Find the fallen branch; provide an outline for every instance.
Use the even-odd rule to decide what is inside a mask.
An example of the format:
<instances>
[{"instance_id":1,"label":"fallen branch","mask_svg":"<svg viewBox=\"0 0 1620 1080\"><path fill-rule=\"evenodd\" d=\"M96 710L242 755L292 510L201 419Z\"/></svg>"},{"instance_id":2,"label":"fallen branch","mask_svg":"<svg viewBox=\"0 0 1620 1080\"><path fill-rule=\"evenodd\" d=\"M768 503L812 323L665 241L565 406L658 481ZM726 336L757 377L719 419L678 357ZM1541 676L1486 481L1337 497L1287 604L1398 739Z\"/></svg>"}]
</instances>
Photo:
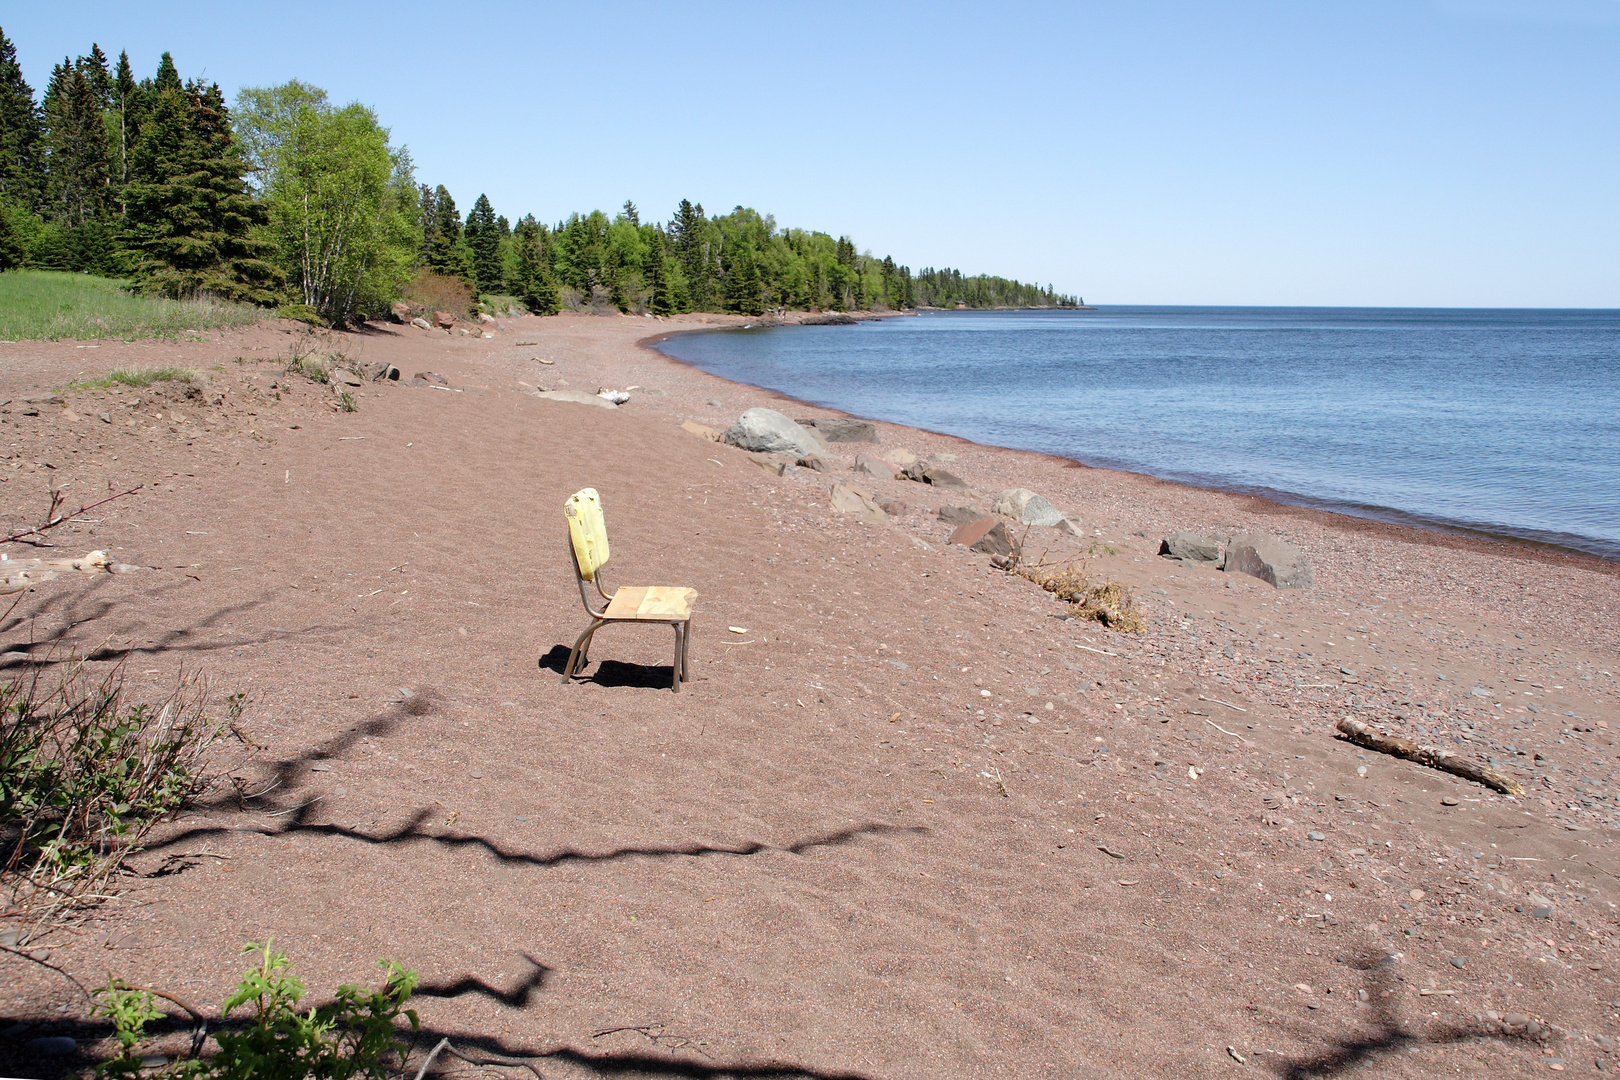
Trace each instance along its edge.
<instances>
[{"instance_id":1,"label":"fallen branch","mask_svg":"<svg viewBox=\"0 0 1620 1080\"><path fill-rule=\"evenodd\" d=\"M1338 723L1337 730L1351 742L1375 751L1408 760L1462 777L1511 796L1521 796L1526 793L1521 783L1508 775L1456 756L1443 749L1423 745L1401 737L1380 735L1363 722L1345 718Z\"/></svg>"},{"instance_id":2,"label":"fallen branch","mask_svg":"<svg viewBox=\"0 0 1620 1080\"><path fill-rule=\"evenodd\" d=\"M117 493L92 504L83 505L73 513L58 515L57 512L64 500L62 493L54 488L51 491L51 503L45 523L19 531L0 539L0 543L18 542L26 537L42 534L46 530L70 521L89 511L114 500L133 493L144 488L143 483L129 489Z\"/></svg>"},{"instance_id":3,"label":"fallen branch","mask_svg":"<svg viewBox=\"0 0 1620 1080\"><path fill-rule=\"evenodd\" d=\"M1247 710L1238 706L1200 694L1198 699L1208 702L1222 705L1228 708L1245 714Z\"/></svg>"},{"instance_id":4,"label":"fallen branch","mask_svg":"<svg viewBox=\"0 0 1620 1080\"><path fill-rule=\"evenodd\" d=\"M137 567L112 562L104 551L93 551L82 557L75 559L44 559L38 558L15 560L0 557L0 595L23 592L37 584L51 580L64 573L125 573L134 571Z\"/></svg>"},{"instance_id":5,"label":"fallen branch","mask_svg":"<svg viewBox=\"0 0 1620 1080\"><path fill-rule=\"evenodd\" d=\"M477 1066L490 1066L527 1069L539 1080L544 1080L543 1075L533 1065L523 1061L491 1058L475 1058L462 1053L451 1045L449 1038L444 1036L433 1048L416 1074L415 1080L423 1080L429 1069L440 1053L445 1052L467 1063Z\"/></svg>"},{"instance_id":6,"label":"fallen branch","mask_svg":"<svg viewBox=\"0 0 1620 1080\"><path fill-rule=\"evenodd\" d=\"M1226 730L1207 718L1202 718L1204 722L1216 730L1222 733L1238 739L1243 742L1251 746L1256 745L1237 733Z\"/></svg>"}]
</instances>

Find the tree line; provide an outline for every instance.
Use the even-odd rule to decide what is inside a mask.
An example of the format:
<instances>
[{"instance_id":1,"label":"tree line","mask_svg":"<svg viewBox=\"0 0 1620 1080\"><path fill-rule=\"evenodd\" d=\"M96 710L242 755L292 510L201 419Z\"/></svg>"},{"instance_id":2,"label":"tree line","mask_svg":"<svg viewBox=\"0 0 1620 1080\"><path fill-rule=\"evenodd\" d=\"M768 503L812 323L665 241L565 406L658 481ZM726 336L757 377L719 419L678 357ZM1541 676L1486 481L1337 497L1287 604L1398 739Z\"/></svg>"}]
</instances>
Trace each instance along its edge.
<instances>
[{"instance_id":1,"label":"tree line","mask_svg":"<svg viewBox=\"0 0 1620 1080\"><path fill-rule=\"evenodd\" d=\"M566 307L660 314L718 310L758 316L773 309L884 310L937 307L1075 306L1075 298L1007 279L930 269L915 275L904 265L859 250L850 237L778 226L773 217L742 206L710 216L699 203L683 199L667 222L645 222L631 201L612 217L594 210L548 224L529 213L510 221L481 194L463 217L447 188L420 183L407 149L394 146L374 111L357 103L338 107L318 88L299 82L242 90L229 108L217 83L182 78L170 54L164 52L154 75L137 80L125 52L113 63L100 48L56 64L41 99L24 79L13 44L0 30L0 269L27 266L131 279L141 289L177 297L207 294L269 306L289 306L338 325L381 315L419 273L453 276L479 295L510 295L540 315Z\"/></svg>"}]
</instances>

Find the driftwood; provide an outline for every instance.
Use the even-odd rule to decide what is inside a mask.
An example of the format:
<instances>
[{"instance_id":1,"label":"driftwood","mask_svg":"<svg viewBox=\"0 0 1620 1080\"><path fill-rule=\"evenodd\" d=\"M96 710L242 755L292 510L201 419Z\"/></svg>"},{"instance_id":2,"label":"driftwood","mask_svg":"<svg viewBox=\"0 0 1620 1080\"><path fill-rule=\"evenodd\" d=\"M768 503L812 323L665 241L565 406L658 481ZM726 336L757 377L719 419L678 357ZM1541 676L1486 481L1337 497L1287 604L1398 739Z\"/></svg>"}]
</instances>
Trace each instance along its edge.
<instances>
[{"instance_id":1,"label":"driftwood","mask_svg":"<svg viewBox=\"0 0 1620 1080\"><path fill-rule=\"evenodd\" d=\"M51 503L44 522L39 525L20 530L4 537L0 537L0 543L20 542L37 543L26 539L31 536L43 536L44 531L75 519L88 511L99 507L117 499L141 490L145 484L138 484L133 487L109 496L91 504L83 505L77 510L70 513L58 513L66 499L59 489L51 488Z\"/></svg>"},{"instance_id":2,"label":"driftwood","mask_svg":"<svg viewBox=\"0 0 1620 1080\"><path fill-rule=\"evenodd\" d=\"M1404 738L1379 734L1360 721L1344 719L1336 727L1345 738L1363 747L1454 774L1512 796L1521 796L1526 793L1519 781L1503 773L1452 754L1447 750L1420 744Z\"/></svg>"},{"instance_id":3,"label":"driftwood","mask_svg":"<svg viewBox=\"0 0 1620 1080\"><path fill-rule=\"evenodd\" d=\"M43 559L37 558L13 560L0 556L0 595L22 592L39 583L51 580L63 573L124 573L136 570L135 566L113 563L104 551L92 551L82 558L72 559Z\"/></svg>"}]
</instances>

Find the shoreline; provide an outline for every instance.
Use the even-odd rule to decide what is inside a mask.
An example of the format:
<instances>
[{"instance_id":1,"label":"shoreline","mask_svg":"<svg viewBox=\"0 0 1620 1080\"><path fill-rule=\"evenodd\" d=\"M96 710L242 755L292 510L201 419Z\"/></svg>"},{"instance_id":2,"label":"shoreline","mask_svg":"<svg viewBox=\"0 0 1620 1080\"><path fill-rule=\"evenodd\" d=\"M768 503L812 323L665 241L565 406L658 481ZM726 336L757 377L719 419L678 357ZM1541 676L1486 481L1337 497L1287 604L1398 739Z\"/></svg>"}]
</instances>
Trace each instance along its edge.
<instances>
[{"instance_id":1,"label":"shoreline","mask_svg":"<svg viewBox=\"0 0 1620 1080\"><path fill-rule=\"evenodd\" d=\"M805 401L784 390L730 379L662 351L657 345L674 337L763 328L756 326L708 326L671 330L639 339L636 345L668 361L722 382L771 394L796 406L915 431L977 447L1038 456L1065 463L1066 467L1092 469L1177 487L1254 500L1284 510L1324 516L1323 520L1356 532L1352 522L1360 522L1371 531L1392 530L1417 543L1429 536L1437 542L1444 538L1467 545L1480 545L1469 550L1571 561L1578 565L1589 559L1593 570L1620 575L1620 550L1611 555L1563 543L1461 523L1432 521L1392 508L1372 507L1362 514L1341 504L1290 493L1209 484L1205 485L1117 466L1095 464L1057 453L976 441L964 436ZM905 313L870 313L869 322L884 318L905 317ZM804 325L799 322L776 322L774 326Z\"/></svg>"}]
</instances>

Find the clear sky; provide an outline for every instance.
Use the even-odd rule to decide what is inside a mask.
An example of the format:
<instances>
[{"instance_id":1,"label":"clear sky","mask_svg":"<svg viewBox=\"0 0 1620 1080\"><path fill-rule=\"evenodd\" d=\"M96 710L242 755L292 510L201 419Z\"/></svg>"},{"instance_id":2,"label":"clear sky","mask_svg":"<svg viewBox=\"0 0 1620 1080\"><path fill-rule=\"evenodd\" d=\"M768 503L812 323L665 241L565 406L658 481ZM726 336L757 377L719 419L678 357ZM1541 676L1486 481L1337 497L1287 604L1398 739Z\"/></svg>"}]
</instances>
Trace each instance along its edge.
<instances>
[{"instance_id":1,"label":"clear sky","mask_svg":"<svg viewBox=\"0 0 1620 1080\"><path fill-rule=\"evenodd\" d=\"M510 219L531 211L545 221L634 199L646 220L666 220L682 196L720 212L745 203L792 225L850 234L860 247L912 266L947 265L1056 285L1093 303L1620 307L1620 0L1449 0L1017 4L539 4L73 2L0 6L0 22L38 92L55 61L99 43L113 58L124 48L143 77L169 49L183 74L217 80L227 92L298 78L371 106L414 155L421 181L446 184L464 212L481 191Z\"/></svg>"}]
</instances>

